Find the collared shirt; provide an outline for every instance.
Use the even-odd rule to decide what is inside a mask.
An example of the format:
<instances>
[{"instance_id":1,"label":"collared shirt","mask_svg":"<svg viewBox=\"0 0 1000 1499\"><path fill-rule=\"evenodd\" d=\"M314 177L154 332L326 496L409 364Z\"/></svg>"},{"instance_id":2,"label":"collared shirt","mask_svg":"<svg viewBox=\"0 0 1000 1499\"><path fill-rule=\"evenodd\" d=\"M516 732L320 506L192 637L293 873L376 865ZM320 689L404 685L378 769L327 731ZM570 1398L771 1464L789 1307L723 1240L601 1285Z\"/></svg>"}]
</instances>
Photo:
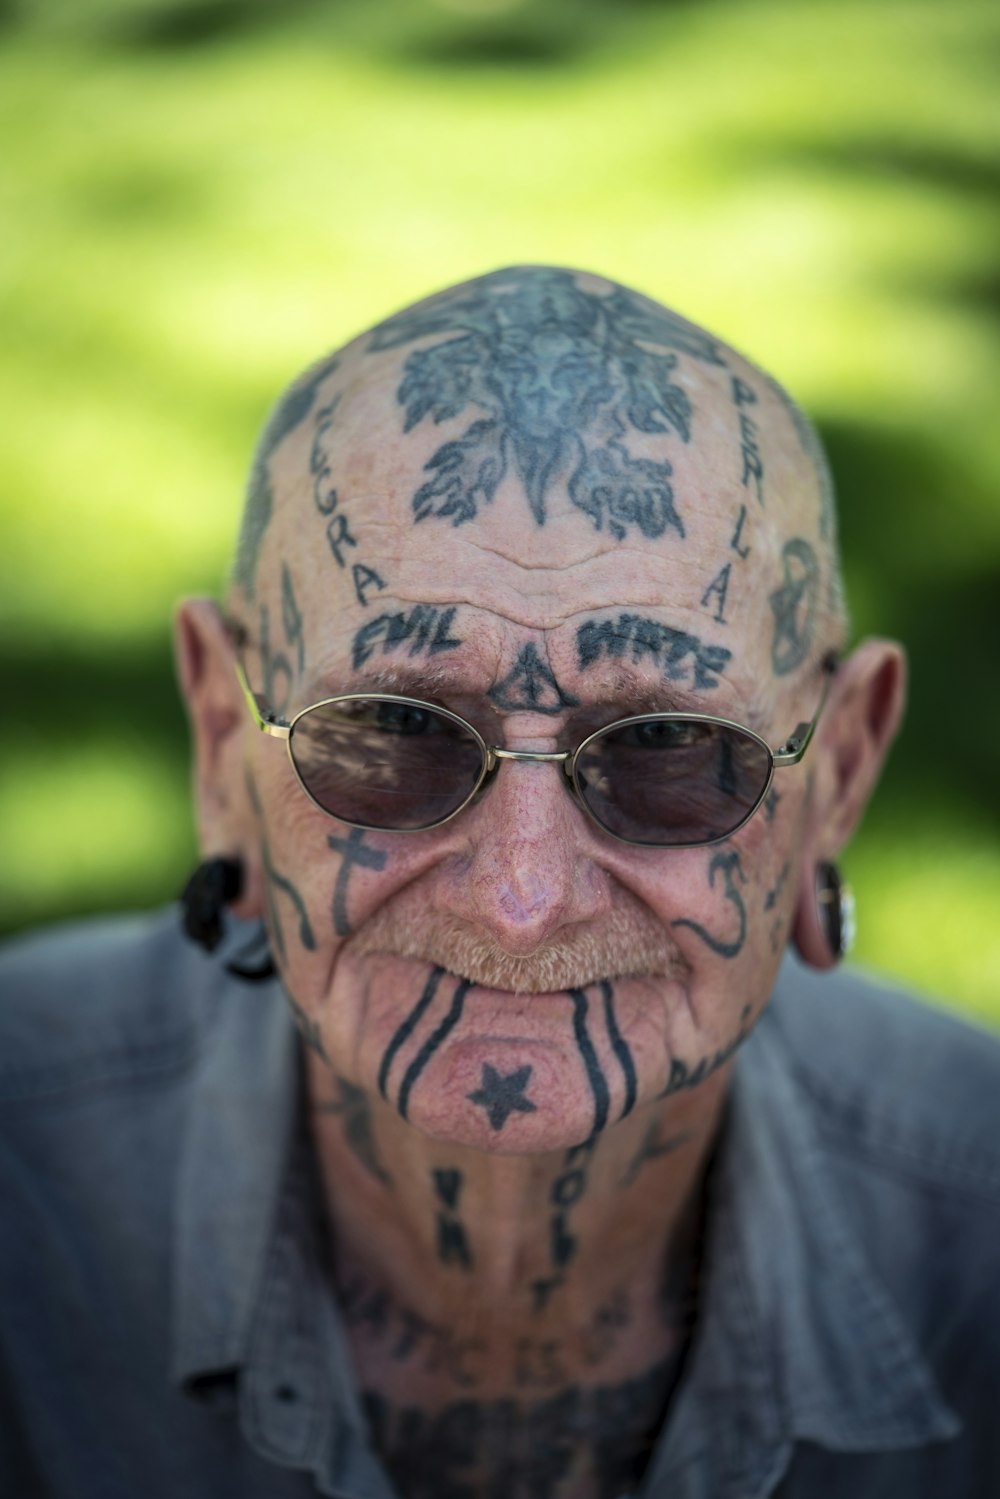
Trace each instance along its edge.
<instances>
[{"instance_id":1,"label":"collared shirt","mask_svg":"<svg viewBox=\"0 0 1000 1499\"><path fill-rule=\"evenodd\" d=\"M12 944L0 960L0 1487L5 1499L303 1499L399 1499L372 1447L334 1295L323 1269L322 1202L306 1128L299 1043L276 983L249 986L225 974L239 931L210 959L182 941L175 910L149 918L79 925ZM854 975L814 976L787 960L767 1012L738 1054L716 1161L695 1338L637 1499L939 1499L995 1499L1000 1489L1000 1049L992 1038Z\"/></svg>"}]
</instances>

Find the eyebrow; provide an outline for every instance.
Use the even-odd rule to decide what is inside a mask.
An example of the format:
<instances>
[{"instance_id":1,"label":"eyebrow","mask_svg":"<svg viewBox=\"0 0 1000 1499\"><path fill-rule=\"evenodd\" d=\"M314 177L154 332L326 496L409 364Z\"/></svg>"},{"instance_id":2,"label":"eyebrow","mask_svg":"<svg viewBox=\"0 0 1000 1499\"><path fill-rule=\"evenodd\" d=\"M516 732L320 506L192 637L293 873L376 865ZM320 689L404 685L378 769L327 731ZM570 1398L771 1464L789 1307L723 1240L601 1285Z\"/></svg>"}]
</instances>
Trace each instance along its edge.
<instances>
[{"instance_id":1,"label":"eyebrow","mask_svg":"<svg viewBox=\"0 0 1000 1499\"><path fill-rule=\"evenodd\" d=\"M766 715L752 704L716 704L714 692L685 691L681 685L632 670L619 663L593 683L579 706L583 712L606 707L619 717L658 712L705 714L743 723L763 734L767 721ZM489 686L457 669L457 662L428 665L402 661L350 673L349 693L382 693L443 701L449 698L472 697L488 700ZM313 684L317 694L314 701L344 693L343 678L336 682L326 673L322 679Z\"/></svg>"}]
</instances>

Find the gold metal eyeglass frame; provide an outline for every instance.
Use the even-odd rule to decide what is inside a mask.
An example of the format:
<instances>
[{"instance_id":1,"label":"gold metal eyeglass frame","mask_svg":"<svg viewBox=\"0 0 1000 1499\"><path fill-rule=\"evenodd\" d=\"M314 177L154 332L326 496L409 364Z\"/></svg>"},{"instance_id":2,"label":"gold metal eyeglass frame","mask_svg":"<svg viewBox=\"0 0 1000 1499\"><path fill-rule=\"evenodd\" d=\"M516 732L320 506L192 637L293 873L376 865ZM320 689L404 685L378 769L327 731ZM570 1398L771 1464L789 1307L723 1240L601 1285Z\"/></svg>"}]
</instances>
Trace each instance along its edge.
<instances>
[{"instance_id":1,"label":"gold metal eyeglass frame","mask_svg":"<svg viewBox=\"0 0 1000 1499\"><path fill-rule=\"evenodd\" d=\"M449 822L486 791L503 760L560 764L565 774L567 789L587 816L608 835L621 842L638 847L672 848L709 846L732 836L756 814L769 792L775 770L796 765L803 759L827 700L831 678L838 665L837 653L829 652L823 659L824 685L812 720L800 722L779 747L773 748L756 731L727 718L709 714L669 712L631 715L607 724L589 734L574 750L554 752L515 751L487 744L476 728L463 717L437 704L404 695L372 692L341 694L308 705L286 721L276 716L264 697L252 690L238 652L235 658L236 676L258 730L270 736L285 741L292 769L305 794L326 815L350 826L370 831L419 832L431 830ZM424 709L445 717L469 733L480 747L484 762L475 785L459 806L444 816L415 828L389 829L339 816L322 805L305 784L292 753L291 740L296 724L311 711L332 704L363 700L398 704ZM637 723L680 721L717 724L740 732L760 745L769 754L770 768L764 785L754 804L733 827L715 837L691 843L651 842L627 838L607 827L586 803L576 772L577 759L594 739Z\"/></svg>"}]
</instances>

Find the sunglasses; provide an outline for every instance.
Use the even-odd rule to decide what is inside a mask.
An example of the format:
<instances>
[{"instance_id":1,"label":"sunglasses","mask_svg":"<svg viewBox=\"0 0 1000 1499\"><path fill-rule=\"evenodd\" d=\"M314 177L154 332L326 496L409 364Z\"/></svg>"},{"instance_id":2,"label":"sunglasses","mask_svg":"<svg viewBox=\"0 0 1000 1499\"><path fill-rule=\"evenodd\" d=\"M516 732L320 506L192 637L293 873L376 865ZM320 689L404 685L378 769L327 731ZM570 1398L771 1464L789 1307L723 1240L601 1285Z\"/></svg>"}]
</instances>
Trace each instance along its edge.
<instances>
[{"instance_id":1,"label":"sunglasses","mask_svg":"<svg viewBox=\"0 0 1000 1499\"><path fill-rule=\"evenodd\" d=\"M260 731L286 741L293 770L306 795L325 813L349 825L371 831L425 831L445 824L486 791L502 761L550 762L561 766L568 791L599 828L625 843L660 848L690 847L715 843L733 834L757 812L767 796L775 770L798 764L804 756L825 703L836 657L830 654L822 663L826 675L820 701L812 720L801 724L774 750L756 731L718 716L670 712L640 714L619 719L591 733L571 752L519 752L488 744L473 725L449 709L416 698L386 693L351 693L328 698L302 709L289 722L275 717L264 698L254 693L237 656L236 675Z\"/></svg>"}]
</instances>

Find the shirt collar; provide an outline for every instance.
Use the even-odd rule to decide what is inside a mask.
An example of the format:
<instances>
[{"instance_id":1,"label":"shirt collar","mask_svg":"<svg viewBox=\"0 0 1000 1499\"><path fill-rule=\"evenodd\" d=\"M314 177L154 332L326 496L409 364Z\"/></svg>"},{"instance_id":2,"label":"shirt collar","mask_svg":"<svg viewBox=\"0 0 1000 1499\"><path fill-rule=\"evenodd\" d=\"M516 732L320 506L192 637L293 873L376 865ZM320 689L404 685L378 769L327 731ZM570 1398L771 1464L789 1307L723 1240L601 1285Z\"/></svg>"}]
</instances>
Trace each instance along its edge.
<instances>
[{"instance_id":1,"label":"shirt collar","mask_svg":"<svg viewBox=\"0 0 1000 1499\"><path fill-rule=\"evenodd\" d=\"M172 1373L184 1385L237 1368L245 1359L292 1139L297 1089L297 1069L294 1032L276 980L252 985L229 976L224 966L246 937L247 927L237 923L212 958L200 960L195 980L204 987L203 1034L191 1083L176 1195L174 1252Z\"/></svg>"},{"instance_id":2,"label":"shirt collar","mask_svg":"<svg viewBox=\"0 0 1000 1499\"><path fill-rule=\"evenodd\" d=\"M659 1480L696 1466L701 1480L694 1491L720 1499L769 1492L786 1466L797 1438L845 1453L916 1447L955 1436L962 1429L891 1296L872 1267L859 1234L839 1196L810 1107L788 1065L778 1029L767 1012L738 1055L713 1173L700 1328L651 1471ZM775 997L789 981L787 967Z\"/></svg>"},{"instance_id":3,"label":"shirt collar","mask_svg":"<svg viewBox=\"0 0 1000 1499\"><path fill-rule=\"evenodd\" d=\"M239 922L210 960L198 959L195 983L203 988L205 1028L191 1086L176 1194L171 1375L193 1397L239 1403L240 1425L253 1448L282 1467L313 1469L320 1492L356 1494L361 1499L392 1499L380 1466L371 1452L343 1329L337 1318L321 1258L326 1238L322 1198L308 1135L301 1047L277 979L252 985L229 976L224 965L247 940L249 927Z\"/></svg>"}]
</instances>

